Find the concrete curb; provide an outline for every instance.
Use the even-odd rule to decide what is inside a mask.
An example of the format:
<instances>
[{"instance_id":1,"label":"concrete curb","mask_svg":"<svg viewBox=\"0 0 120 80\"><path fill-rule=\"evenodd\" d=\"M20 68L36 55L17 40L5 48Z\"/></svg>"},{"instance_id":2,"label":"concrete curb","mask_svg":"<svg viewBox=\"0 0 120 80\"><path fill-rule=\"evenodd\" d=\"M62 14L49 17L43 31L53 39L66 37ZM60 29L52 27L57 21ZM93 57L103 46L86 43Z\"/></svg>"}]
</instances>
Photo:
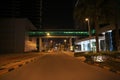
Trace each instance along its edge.
<instances>
[{"instance_id":1,"label":"concrete curb","mask_svg":"<svg viewBox=\"0 0 120 80\"><path fill-rule=\"evenodd\" d=\"M24 65L34 61L38 59L40 57L35 57L31 58L19 61L14 62L4 65L0 67L0 75L3 75L5 73L15 70L15 69L20 67Z\"/></svg>"},{"instance_id":2,"label":"concrete curb","mask_svg":"<svg viewBox=\"0 0 120 80\"><path fill-rule=\"evenodd\" d=\"M115 73L120 75L120 71L113 70L113 69L107 66L102 66L96 63L93 65L100 67L104 69Z\"/></svg>"},{"instance_id":3,"label":"concrete curb","mask_svg":"<svg viewBox=\"0 0 120 80\"><path fill-rule=\"evenodd\" d=\"M74 56L73 52L62 51L62 53L66 54L72 57L74 57Z\"/></svg>"},{"instance_id":4,"label":"concrete curb","mask_svg":"<svg viewBox=\"0 0 120 80\"><path fill-rule=\"evenodd\" d=\"M104 69L109 70L110 70L110 67L106 66L103 66Z\"/></svg>"}]
</instances>

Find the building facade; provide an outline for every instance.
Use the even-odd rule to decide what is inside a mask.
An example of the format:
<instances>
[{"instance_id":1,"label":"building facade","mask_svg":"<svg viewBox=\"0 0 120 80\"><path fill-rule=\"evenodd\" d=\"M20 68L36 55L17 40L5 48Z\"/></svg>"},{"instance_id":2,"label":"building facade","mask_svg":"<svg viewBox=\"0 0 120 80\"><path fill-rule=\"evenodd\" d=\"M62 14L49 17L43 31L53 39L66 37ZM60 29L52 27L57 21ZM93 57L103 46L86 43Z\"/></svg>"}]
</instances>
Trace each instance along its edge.
<instances>
[{"instance_id":1,"label":"building facade","mask_svg":"<svg viewBox=\"0 0 120 80\"><path fill-rule=\"evenodd\" d=\"M27 31L31 30L35 30L36 29L32 23L27 19L23 18L5 18L7 19L3 18L5 19L0 19L0 38L1 36L0 43L0 53L19 53L31 51L36 50L36 40L35 38L31 39L29 37L27 33Z\"/></svg>"},{"instance_id":2,"label":"building facade","mask_svg":"<svg viewBox=\"0 0 120 80\"><path fill-rule=\"evenodd\" d=\"M99 30L99 34L102 34L102 36L99 36L98 40L99 44L99 51L120 51L120 40L119 40L120 36L119 33L120 35L120 29L117 37L117 38L116 37L116 33L115 26L114 25L110 25L103 28L100 28ZM91 37L93 38L84 38L76 41L75 44L75 52L81 52L92 51L96 51L96 43L95 36ZM118 42L116 42L116 39L118 40ZM117 48L118 46L118 50ZM117 44L117 47L116 45Z\"/></svg>"}]
</instances>

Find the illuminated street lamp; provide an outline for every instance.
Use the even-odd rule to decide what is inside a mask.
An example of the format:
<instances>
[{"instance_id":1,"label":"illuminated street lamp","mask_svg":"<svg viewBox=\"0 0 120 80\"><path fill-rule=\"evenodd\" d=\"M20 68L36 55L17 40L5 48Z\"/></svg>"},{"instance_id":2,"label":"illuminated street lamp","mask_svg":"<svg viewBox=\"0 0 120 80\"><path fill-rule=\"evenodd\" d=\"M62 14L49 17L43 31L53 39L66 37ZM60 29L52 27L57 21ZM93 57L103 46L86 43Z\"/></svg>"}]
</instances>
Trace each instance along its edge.
<instances>
[{"instance_id":1,"label":"illuminated street lamp","mask_svg":"<svg viewBox=\"0 0 120 80\"><path fill-rule=\"evenodd\" d=\"M50 36L50 33L47 33L47 36Z\"/></svg>"},{"instance_id":2,"label":"illuminated street lamp","mask_svg":"<svg viewBox=\"0 0 120 80\"><path fill-rule=\"evenodd\" d=\"M90 48L90 52L91 50L91 41L90 40L91 36L90 27L90 23L89 18L85 18L85 21L89 22L88 23L88 28L89 38Z\"/></svg>"}]
</instances>

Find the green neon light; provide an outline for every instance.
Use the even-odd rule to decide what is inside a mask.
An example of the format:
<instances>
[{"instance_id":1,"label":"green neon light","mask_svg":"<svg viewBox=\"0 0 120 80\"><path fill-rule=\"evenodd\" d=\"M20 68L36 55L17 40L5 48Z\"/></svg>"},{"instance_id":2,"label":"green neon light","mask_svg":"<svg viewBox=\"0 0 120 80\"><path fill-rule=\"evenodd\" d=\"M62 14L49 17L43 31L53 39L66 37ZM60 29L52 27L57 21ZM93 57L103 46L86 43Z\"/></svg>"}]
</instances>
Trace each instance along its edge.
<instances>
[{"instance_id":1,"label":"green neon light","mask_svg":"<svg viewBox=\"0 0 120 80\"><path fill-rule=\"evenodd\" d=\"M48 32L44 31L31 31L27 33L30 35L28 36L47 36L47 32L48 33L52 36L88 36L89 35L87 31L46 31ZM93 30L92 29L91 34L94 34L95 32L95 30Z\"/></svg>"}]
</instances>

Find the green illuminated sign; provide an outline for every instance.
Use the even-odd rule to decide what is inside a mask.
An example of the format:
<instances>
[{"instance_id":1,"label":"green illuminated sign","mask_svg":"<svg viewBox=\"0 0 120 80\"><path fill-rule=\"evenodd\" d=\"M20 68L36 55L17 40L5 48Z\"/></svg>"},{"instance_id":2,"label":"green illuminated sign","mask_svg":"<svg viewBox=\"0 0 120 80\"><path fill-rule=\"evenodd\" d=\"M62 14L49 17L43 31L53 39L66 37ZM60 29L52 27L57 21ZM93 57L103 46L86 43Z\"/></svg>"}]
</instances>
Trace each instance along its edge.
<instances>
[{"instance_id":1,"label":"green illuminated sign","mask_svg":"<svg viewBox=\"0 0 120 80\"><path fill-rule=\"evenodd\" d=\"M53 30L49 31L44 31L40 30L42 31L30 31L28 32L29 36L49 36L47 35L54 36L88 36L89 35L87 31L83 31L73 30L74 31L70 30L65 30L67 31L61 30L55 30L51 31ZM93 30L92 29L91 34L94 34L95 32L95 30Z\"/></svg>"}]
</instances>

